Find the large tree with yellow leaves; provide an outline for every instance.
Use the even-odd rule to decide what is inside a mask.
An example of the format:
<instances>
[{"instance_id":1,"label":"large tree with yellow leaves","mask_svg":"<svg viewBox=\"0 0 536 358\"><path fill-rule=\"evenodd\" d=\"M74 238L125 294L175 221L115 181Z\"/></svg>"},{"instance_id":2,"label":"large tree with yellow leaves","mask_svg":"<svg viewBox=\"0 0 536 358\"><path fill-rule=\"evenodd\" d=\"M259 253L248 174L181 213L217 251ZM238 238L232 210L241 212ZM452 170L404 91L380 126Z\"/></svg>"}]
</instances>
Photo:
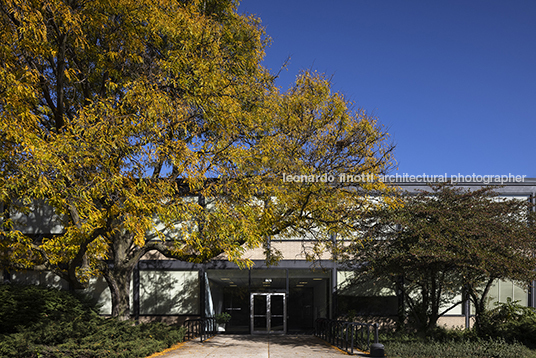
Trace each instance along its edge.
<instances>
[{"instance_id":1,"label":"large tree with yellow leaves","mask_svg":"<svg viewBox=\"0 0 536 358\"><path fill-rule=\"evenodd\" d=\"M257 18L238 14L235 1L62 0L34 1L3 0L0 6L0 199L7 209L2 213L2 267L43 269L55 272L78 288L92 276L104 275L112 295L112 314L126 320L129 316L129 279L135 264L149 251L156 250L169 257L201 263L223 253L242 266L250 263L240 257L243 250L261 245L268 237L306 235L317 241L316 252L330 244L329 232L352 236L355 218L370 205L365 196L371 191L381 194L389 190L380 182L327 182L322 174L380 175L390 168L392 160L388 136L374 118L352 108L339 93L331 93L329 81L316 73L300 73L294 86L283 94L273 85L273 77L260 65L266 45L262 26ZM25 236L8 214L34 210L42 202L62 220L62 235ZM290 175L308 175L319 180L283 180Z\"/></svg>"}]
</instances>

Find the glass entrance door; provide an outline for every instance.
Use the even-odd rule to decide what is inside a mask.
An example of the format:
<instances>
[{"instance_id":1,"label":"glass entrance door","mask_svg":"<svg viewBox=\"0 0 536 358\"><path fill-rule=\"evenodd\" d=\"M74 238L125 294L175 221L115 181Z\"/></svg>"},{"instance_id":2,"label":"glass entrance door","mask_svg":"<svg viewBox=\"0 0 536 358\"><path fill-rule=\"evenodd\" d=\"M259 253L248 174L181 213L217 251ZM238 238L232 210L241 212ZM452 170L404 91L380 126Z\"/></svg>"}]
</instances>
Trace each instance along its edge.
<instances>
[{"instance_id":1,"label":"glass entrance door","mask_svg":"<svg viewBox=\"0 0 536 358\"><path fill-rule=\"evenodd\" d=\"M264 334L275 333L284 334L286 331L287 322L286 321L286 293L251 293L250 299L251 309L251 334Z\"/></svg>"}]
</instances>

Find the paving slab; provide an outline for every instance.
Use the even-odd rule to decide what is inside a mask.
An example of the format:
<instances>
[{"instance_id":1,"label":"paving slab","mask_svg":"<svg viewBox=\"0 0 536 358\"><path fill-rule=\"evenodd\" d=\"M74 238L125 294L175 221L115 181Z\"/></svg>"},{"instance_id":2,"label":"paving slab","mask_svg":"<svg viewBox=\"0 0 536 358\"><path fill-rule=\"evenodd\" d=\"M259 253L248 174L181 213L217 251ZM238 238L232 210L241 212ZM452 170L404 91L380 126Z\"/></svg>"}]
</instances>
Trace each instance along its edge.
<instances>
[{"instance_id":1,"label":"paving slab","mask_svg":"<svg viewBox=\"0 0 536 358\"><path fill-rule=\"evenodd\" d=\"M200 342L198 338L187 342L172 350L159 354L158 357L168 358L189 357L203 358L230 357L257 358L318 357L327 358L348 356L348 354L334 347L317 337L308 335L218 335L204 342ZM354 354L354 356L368 356L364 354Z\"/></svg>"}]
</instances>

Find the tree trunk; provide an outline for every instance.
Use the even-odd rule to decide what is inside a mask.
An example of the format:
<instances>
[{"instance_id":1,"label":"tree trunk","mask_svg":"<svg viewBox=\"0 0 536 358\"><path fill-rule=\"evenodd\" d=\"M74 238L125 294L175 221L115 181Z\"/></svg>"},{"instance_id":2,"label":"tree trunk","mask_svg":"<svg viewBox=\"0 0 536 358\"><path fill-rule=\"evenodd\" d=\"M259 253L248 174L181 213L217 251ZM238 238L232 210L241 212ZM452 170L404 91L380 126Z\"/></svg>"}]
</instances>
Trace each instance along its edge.
<instances>
[{"instance_id":1,"label":"tree trunk","mask_svg":"<svg viewBox=\"0 0 536 358\"><path fill-rule=\"evenodd\" d=\"M474 326L478 332L480 331L482 323L482 317L486 310L486 302L490 289L492 285L496 278L489 278L486 283L482 292L480 296L478 294L476 289L472 286L468 284L468 294L472 301L475 309L475 322Z\"/></svg>"},{"instance_id":2,"label":"tree trunk","mask_svg":"<svg viewBox=\"0 0 536 358\"><path fill-rule=\"evenodd\" d=\"M110 289L112 304L112 311L111 313L113 317L117 317L122 321L130 319L130 283L134 265L113 265L104 276Z\"/></svg>"},{"instance_id":3,"label":"tree trunk","mask_svg":"<svg viewBox=\"0 0 536 358\"><path fill-rule=\"evenodd\" d=\"M398 301L397 314L397 330L401 330L405 327L407 319L406 313L405 292L404 282L404 278L401 274L397 279L395 285L397 292Z\"/></svg>"},{"instance_id":4,"label":"tree trunk","mask_svg":"<svg viewBox=\"0 0 536 358\"><path fill-rule=\"evenodd\" d=\"M429 314L427 330L431 330L436 328L439 317L439 313L441 301L441 289L438 283L438 279L435 272L430 277L431 291L429 296L430 304L430 314Z\"/></svg>"},{"instance_id":5,"label":"tree trunk","mask_svg":"<svg viewBox=\"0 0 536 358\"><path fill-rule=\"evenodd\" d=\"M112 305L112 316L117 318L122 321L130 319L130 283L133 270L137 261L133 260L129 256L133 243L131 234L127 233L122 233L112 238L110 257L112 261L103 267L104 276L110 290Z\"/></svg>"}]
</instances>

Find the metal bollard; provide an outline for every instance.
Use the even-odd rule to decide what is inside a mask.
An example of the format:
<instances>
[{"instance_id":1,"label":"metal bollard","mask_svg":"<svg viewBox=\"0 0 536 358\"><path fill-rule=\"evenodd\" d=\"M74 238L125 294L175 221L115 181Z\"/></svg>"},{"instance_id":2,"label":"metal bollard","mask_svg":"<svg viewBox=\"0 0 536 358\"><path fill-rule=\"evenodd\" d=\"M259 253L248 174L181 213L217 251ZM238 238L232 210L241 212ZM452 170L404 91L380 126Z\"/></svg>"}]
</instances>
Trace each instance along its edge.
<instances>
[{"instance_id":1,"label":"metal bollard","mask_svg":"<svg viewBox=\"0 0 536 358\"><path fill-rule=\"evenodd\" d=\"M385 349L383 344L377 343L372 343L370 347L370 356L373 357L385 357Z\"/></svg>"}]
</instances>

